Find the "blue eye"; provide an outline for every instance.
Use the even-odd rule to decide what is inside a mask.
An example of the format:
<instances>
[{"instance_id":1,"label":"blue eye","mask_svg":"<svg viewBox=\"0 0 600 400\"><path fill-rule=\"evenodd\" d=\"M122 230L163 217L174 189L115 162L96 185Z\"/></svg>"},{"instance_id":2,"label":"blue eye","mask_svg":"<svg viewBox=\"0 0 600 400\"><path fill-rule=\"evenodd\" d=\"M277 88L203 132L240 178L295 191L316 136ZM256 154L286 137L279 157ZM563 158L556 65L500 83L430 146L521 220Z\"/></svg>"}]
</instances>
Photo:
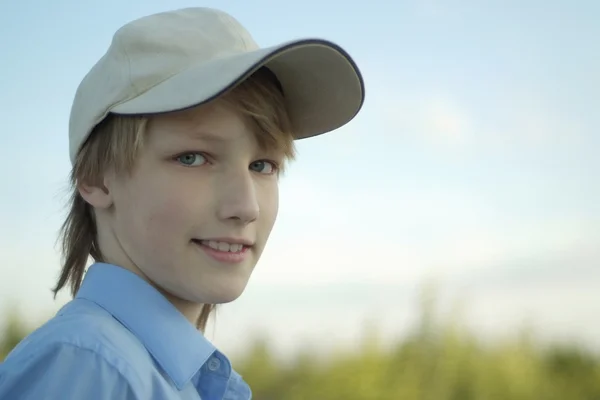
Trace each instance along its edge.
<instances>
[{"instance_id":1,"label":"blue eye","mask_svg":"<svg viewBox=\"0 0 600 400\"><path fill-rule=\"evenodd\" d=\"M275 173L277 170L277 166L272 162L264 160L260 160L254 162L250 164L250 169L256 172L263 174L269 175Z\"/></svg>"},{"instance_id":2,"label":"blue eye","mask_svg":"<svg viewBox=\"0 0 600 400\"><path fill-rule=\"evenodd\" d=\"M175 159L184 166L192 167L201 165L207 162L207 161L206 157L199 153L187 153L179 156Z\"/></svg>"}]
</instances>

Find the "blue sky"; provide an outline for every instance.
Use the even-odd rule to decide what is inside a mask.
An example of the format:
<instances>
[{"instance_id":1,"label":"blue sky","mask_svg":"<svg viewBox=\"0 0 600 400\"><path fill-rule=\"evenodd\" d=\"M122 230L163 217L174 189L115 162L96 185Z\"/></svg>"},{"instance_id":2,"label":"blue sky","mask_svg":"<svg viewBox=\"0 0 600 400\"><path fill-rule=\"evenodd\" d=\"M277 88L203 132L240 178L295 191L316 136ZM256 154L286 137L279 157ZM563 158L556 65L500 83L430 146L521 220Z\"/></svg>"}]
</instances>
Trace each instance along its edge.
<instances>
[{"instance_id":1,"label":"blue sky","mask_svg":"<svg viewBox=\"0 0 600 400\"><path fill-rule=\"evenodd\" d=\"M333 133L299 143L299 158L282 182L282 211L271 242L246 293L238 302L224 308L218 327L223 347L236 345L231 326L262 329L291 338L337 329L351 338L371 312L391 333L403 329L414 313L409 298L423 278L438 277L454 293L469 294L471 313L467 320L478 330L494 332L501 326L509 330L531 317L546 335L586 340L600 336L600 325L590 325L589 316L597 315L600 302L600 159L595 155L600 145L600 50L600 3L593 1L375 1L350 4L339 1L128 1L109 0L98 2L24 0L0 5L0 117L2 202L0 217L0 304L16 300L34 318L41 318L56 309L49 292L59 266L53 240L61 221L68 170L67 125L72 97L81 78L106 49L115 30L131 19L167 9L194 6L218 7L232 14L246 26L260 45L267 46L298 37L323 37L337 42L349 51L363 71L367 88L365 108L353 122ZM313 332L287 332L279 323L283 317L332 321ZM264 310L264 326L248 315L259 305ZM283 306L268 309L275 296Z\"/></svg>"}]
</instances>

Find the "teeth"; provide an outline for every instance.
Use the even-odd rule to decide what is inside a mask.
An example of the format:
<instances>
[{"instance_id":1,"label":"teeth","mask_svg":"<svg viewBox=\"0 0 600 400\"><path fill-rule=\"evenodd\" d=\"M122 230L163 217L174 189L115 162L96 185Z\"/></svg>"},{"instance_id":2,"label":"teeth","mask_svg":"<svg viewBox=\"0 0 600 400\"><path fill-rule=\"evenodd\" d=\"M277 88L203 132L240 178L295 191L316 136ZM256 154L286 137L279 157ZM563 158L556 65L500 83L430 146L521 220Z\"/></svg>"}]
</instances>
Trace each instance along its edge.
<instances>
[{"instance_id":1,"label":"teeth","mask_svg":"<svg viewBox=\"0 0 600 400\"><path fill-rule=\"evenodd\" d=\"M235 252L233 253L239 252L243 249L243 245L241 244L232 244L225 242L220 242L211 240L211 241L202 240L201 243L214 249L217 250L225 252Z\"/></svg>"}]
</instances>

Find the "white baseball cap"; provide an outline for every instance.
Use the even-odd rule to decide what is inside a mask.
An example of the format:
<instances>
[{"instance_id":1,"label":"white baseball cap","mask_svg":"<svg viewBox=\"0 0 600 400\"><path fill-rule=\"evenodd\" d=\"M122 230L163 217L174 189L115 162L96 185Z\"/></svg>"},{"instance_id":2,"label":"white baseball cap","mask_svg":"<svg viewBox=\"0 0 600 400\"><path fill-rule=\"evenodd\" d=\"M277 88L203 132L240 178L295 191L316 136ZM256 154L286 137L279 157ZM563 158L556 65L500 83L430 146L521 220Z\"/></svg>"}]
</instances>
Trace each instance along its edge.
<instances>
[{"instance_id":1,"label":"white baseball cap","mask_svg":"<svg viewBox=\"0 0 600 400\"><path fill-rule=\"evenodd\" d=\"M354 118L364 103L364 83L359 69L346 51L330 41L319 39L300 39L261 49L245 28L231 16L221 11L208 8L187 8L148 16L127 23L117 31L108 50L83 79L78 88L72 106L69 127L70 160L73 164L78 152L94 127L110 113L121 114L150 114L176 111L209 102L236 85L262 67L266 67L275 75L281 86L296 139L311 137L339 128Z\"/></svg>"}]
</instances>

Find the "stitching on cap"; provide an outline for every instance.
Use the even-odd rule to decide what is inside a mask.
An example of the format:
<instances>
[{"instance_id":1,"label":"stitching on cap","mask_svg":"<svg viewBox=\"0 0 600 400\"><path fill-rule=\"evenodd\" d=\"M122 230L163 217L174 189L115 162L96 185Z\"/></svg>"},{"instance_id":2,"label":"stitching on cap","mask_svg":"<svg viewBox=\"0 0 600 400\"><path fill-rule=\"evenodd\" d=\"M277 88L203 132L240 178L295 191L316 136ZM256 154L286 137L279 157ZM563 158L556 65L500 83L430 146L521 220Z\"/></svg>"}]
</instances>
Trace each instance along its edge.
<instances>
[{"instance_id":1,"label":"stitching on cap","mask_svg":"<svg viewBox=\"0 0 600 400\"><path fill-rule=\"evenodd\" d=\"M117 37L117 39L121 47L127 61L127 78L130 85L131 86L135 88L131 79L131 59L129 54L128 53L127 49L122 40L121 37Z\"/></svg>"},{"instance_id":2,"label":"stitching on cap","mask_svg":"<svg viewBox=\"0 0 600 400\"><path fill-rule=\"evenodd\" d=\"M226 14L222 14L221 16L224 23L225 23L232 29L236 31L238 31L238 36L244 46L244 49L247 50L249 49L249 44L245 39L243 34L243 30L244 30L240 25L240 23L230 15Z\"/></svg>"}]
</instances>

